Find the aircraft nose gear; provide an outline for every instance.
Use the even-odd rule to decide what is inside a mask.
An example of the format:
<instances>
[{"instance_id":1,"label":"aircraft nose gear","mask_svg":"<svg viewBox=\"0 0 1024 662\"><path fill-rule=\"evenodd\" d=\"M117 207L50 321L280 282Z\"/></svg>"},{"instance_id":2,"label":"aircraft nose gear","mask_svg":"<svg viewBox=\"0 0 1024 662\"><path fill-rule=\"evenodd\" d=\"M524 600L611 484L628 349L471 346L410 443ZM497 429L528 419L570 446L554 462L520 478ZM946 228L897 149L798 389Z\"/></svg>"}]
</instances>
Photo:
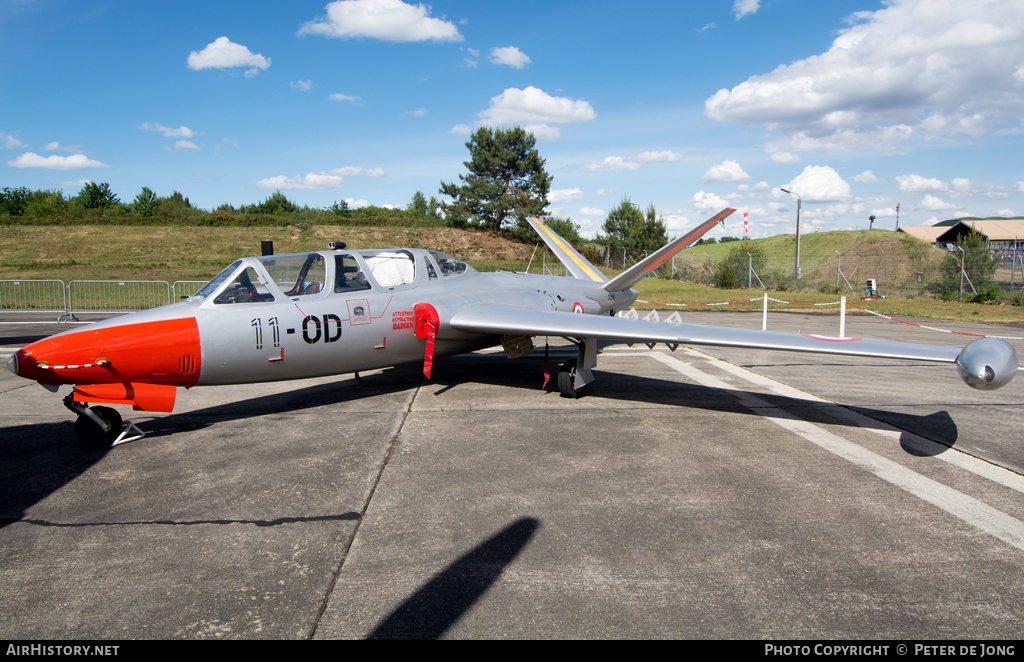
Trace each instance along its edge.
<instances>
[{"instance_id":1,"label":"aircraft nose gear","mask_svg":"<svg viewBox=\"0 0 1024 662\"><path fill-rule=\"evenodd\" d=\"M123 422L119 413L112 408L99 406L95 407L90 407L83 403L74 402L73 393L64 398L64 404L67 408L79 414L74 426L74 432L79 441L89 448L103 449L143 438L146 434L129 421Z\"/></svg>"}]
</instances>

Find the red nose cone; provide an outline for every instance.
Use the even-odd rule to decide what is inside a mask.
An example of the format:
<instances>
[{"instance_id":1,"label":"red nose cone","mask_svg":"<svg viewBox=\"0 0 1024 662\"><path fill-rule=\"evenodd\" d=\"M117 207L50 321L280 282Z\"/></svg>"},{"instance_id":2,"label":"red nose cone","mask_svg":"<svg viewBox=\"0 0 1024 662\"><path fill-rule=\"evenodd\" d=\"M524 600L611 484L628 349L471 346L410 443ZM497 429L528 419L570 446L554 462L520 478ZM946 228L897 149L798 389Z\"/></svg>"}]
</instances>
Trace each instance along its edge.
<instances>
[{"instance_id":1,"label":"red nose cone","mask_svg":"<svg viewBox=\"0 0 1024 662\"><path fill-rule=\"evenodd\" d=\"M198 329L194 317L108 326L95 329L85 328L75 332L53 336L29 345L15 353L14 362L19 376L49 384L89 384L139 382L180 386L194 386L199 379L201 356Z\"/></svg>"}]
</instances>

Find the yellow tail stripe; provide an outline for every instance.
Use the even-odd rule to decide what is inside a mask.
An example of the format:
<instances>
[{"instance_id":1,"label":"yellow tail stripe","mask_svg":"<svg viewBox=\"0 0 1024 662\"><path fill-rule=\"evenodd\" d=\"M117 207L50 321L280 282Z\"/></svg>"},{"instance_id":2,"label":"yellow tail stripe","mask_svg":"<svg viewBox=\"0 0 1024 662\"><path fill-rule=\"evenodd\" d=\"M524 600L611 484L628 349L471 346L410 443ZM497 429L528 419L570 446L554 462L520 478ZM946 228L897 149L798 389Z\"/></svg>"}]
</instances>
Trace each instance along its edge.
<instances>
[{"instance_id":1,"label":"yellow tail stripe","mask_svg":"<svg viewBox=\"0 0 1024 662\"><path fill-rule=\"evenodd\" d=\"M570 258L587 273L590 278L596 282L602 283L604 281L588 264L577 257L573 250L565 245L559 236L549 229L546 226L541 219L534 218L538 225L564 252Z\"/></svg>"}]
</instances>

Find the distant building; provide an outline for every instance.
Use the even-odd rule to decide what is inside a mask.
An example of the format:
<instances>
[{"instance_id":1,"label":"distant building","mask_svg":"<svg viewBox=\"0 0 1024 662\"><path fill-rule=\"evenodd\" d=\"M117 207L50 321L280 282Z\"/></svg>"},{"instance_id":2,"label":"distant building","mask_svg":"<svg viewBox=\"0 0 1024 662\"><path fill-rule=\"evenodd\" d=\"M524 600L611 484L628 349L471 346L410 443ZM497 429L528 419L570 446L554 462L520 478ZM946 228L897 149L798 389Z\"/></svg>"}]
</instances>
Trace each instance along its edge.
<instances>
[{"instance_id":1,"label":"distant building","mask_svg":"<svg viewBox=\"0 0 1024 662\"><path fill-rule=\"evenodd\" d=\"M942 221L930 227L903 227L898 230L952 251L956 242L969 234L974 229L982 234L991 249L1013 250L1024 245L1024 217L1014 217L1010 218L998 217L979 218L975 217L964 217Z\"/></svg>"}]
</instances>

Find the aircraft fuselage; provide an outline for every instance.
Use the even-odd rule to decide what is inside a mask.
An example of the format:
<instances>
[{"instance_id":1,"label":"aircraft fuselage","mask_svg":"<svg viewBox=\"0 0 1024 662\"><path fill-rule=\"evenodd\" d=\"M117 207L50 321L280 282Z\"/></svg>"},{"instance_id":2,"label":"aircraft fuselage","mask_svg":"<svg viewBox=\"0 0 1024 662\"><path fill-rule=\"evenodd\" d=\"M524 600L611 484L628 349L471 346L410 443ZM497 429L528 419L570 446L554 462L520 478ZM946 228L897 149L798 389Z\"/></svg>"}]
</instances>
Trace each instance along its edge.
<instances>
[{"instance_id":1,"label":"aircraft fuselage","mask_svg":"<svg viewBox=\"0 0 1024 662\"><path fill-rule=\"evenodd\" d=\"M451 312L475 306L494 304L529 310L606 314L632 304L637 292L607 293L597 283L578 279L508 272L480 273L450 257L416 248L389 251L329 251L239 260L217 286L187 301L106 320L41 340L16 352L16 374L50 385L139 384L184 387L288 380L362 371L424 360L426 340L416 334L416 304L429 304L439 313L433 356L452 355L495 345L500 338L455 330L446 324ZM318 276L292 274L301 281L318 282L319 292L299 295L304 282L275 282L268 264L299 258L322 265ZM387 274L370 266L384 253L413 266L394 278L409 281L381 286ZM363 290L342 287L342 256L365 277ZM235 276L248 270L260 293L230 296ZM131 394L107 401L131 403ZM95 389L91 401L105 401ZM138 408L150 409L146 402L134 402ZM444 262L457 263L456 272Z\"/></svg>"}]
</instances>

